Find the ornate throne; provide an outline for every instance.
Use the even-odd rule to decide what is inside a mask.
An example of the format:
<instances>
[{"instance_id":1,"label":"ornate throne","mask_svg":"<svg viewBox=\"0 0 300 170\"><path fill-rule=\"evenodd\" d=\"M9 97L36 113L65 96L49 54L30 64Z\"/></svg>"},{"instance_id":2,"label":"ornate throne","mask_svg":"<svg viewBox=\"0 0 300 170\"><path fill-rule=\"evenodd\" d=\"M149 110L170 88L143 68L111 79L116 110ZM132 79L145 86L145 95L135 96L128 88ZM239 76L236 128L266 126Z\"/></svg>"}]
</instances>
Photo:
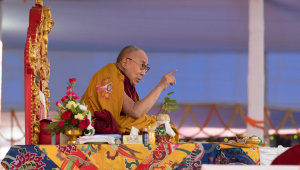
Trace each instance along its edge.
<instances>
[{"instance_id":1,"label":"ornate throne","mask_svg":"<svg viewBox=\"0 0 300 170\"><path fill-rule=\"evenodd\" d=\"M48 99L50 96L50 92L48 87L50 72L50 64L47 58L47 52L48 36L54 24L49 7L43 6L42 0L36 0L35 5L30 11L29 20L29 24L26 41L24 55L24 69L25 91L25 144L28 145L33 144L35 145L40 143L39 139L41 130L40 127L40 122L47 119L49 115L49 110L50 102Z\"/></svg>"}]
</instances>

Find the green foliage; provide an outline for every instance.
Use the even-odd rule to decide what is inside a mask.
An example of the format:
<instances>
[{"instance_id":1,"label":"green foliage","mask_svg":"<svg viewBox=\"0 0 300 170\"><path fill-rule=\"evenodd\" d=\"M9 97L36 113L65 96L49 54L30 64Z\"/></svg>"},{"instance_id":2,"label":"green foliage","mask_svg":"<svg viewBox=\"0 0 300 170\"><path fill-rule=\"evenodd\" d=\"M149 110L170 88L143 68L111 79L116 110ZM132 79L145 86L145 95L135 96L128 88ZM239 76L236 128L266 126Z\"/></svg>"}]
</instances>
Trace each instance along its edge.
<instances>
[{"instance_id":1,"label":"green foliage","mask_svg":"<svg viewBox=\"0 0 300 170\"><path fill-rule=\"evenodd\" d=\"M58 122L51 122L50 124L42 128L45 129L49 129L48 133L51 133L52 136L56 134L55 133L64 131L64 129L58 126Z\"/></svg>"},{"instance_id":2,"label":"green foliage","mask_svg":"<svg viewBox=\"0 0 300 170\"><path fill-rule=\"evenodd\" d=\"M88 112L89 111L85 111L81 114L85 117Z\"/></svg>"},{"instance_id":3,"label":"green foliage","mask_svg":"<svg viewBox=\"0 0 300 170\"><path fill-rule=\"evenodd\" d=\"M53 117L57 120L62 120L61 115L53 115Z\"/></svg>"},{"instance_id":4,"label":"green foliage","mask_svg":"<svg viewBox=\"0 0 300 170\"><path fill-rule=\"evenodd\" d=\"M76 112L77 113L81 113L82 114L84 112L80 110L79 107L77 107L75 108Z\"/></svg>"},{"instance_id":5,"label":"green foliage","mask_svg":"<svg viewBox=\"0 0 300 170\"><path fill-rule=\"evenodd\" d=\"M171 100L169 96L175 92L170 92L164 99L164 103L162 107L163 113L169 113L169 112L177 110L181 108L181 107L178 103L177 105L177 101L174 99L175 100Z\"/></svg>"},{"instance_id":6,"label":"green foliage","mask_svg":"<svg viewBox=\"0 0 300 170\"><path fill-rule=\"evenodd\" d=\"M57 126L58 126L58 122L53 122L48 125L42 128L45 129L51 129Z\"/></svg>"},{"instance_id":7,"label":"green foliage","mask_svg":"<svg viewBox=\"0 0 300 170\"><path fill-rule=\"evenodd\" d=\"M71 105L71 111L73 114L77 114L77 112L74 107L74 105Z\"/></svg>"},{"instance_id":8,"label":"green foliage","mask_svg":"<svg viewBox=\"0 0 300 170\"><path fill-rule=\"evenodd\" d=\"M84 98L80 104L83 105L85 105L84 101L88 98Z\"/></svg>"}]
</instances>

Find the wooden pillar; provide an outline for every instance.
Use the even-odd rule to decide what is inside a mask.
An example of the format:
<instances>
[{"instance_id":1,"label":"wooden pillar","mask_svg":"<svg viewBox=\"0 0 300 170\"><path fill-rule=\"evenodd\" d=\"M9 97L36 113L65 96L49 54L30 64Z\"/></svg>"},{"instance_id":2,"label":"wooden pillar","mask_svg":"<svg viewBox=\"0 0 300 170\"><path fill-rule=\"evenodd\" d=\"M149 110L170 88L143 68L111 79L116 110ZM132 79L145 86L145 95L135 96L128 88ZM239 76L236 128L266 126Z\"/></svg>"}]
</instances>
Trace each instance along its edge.
<instances>
[{"instance_id":1,"label":"wooden pillar","mask_svg":"<svg viewBox=\"0 0 300 170\"><path fill-rule=\"evenodd\" d=\"M263 6L264 0L249 0L249 48L248 83L248 114L249 118L259 121L264 121L264 86L265 82L264 61L264 11ZM248 124L247 126L247 130L249 134L259 136L262 140L264 137L264 130L256 127L254 127ZM262 124L257 124L260 126L264 126L263 122Z\"/></svg>"}]
</instances>

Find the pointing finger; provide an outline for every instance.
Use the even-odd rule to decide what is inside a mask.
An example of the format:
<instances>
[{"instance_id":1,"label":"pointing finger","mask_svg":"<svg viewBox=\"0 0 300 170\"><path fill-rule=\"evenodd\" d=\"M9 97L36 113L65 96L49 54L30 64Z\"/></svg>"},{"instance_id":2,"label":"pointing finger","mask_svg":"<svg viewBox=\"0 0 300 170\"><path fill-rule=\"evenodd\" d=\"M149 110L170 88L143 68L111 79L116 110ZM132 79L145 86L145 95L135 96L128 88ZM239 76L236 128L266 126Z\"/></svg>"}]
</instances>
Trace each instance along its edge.
<instances>
[{"instance_id":1,"label":"pointing finger","mask_svg":"<svg viewBox=\"0 0 300 170\"><path fill-rule=\"evenodd\" d=\"M170 75L178 71L176 70L172 70L174 71L170 71L170 72L166 74L169 75Z\"/></svg>"}]
</instances>

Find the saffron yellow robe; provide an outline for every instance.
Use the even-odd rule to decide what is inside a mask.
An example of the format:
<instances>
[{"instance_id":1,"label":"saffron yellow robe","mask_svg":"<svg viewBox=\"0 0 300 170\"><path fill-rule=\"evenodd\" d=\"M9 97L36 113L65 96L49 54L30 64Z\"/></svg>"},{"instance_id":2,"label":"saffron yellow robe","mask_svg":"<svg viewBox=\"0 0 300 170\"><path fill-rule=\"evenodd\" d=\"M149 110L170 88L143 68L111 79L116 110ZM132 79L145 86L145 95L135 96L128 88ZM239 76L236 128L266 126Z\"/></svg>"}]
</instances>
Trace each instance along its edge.
<instances>
[{"instance_id":1,"label":"saffron yellow robe","mask_svg":"<svg viewBox=\"0 0 300 170\"><path fill-rule=\"evenodd\" d=\"M118 70L116 63L110 63L104 67L94 74L84 95L82 96L81 101L86 98L84 102L88 106L88 110L90 111L93 117L95 111L101 111L105 109L109 111L112 115L118 124L121 133L131 132L131 127L133 126L142 131L142 129L149 126L153 127L157 124L156 120L156 116L150 115L145 115L138 119L132 118L126 115L120 115L122 109L124 94L124 82L125 76ZM179 141L178 131L176 129L173 125L171 125L176 134L175 141ZM139 99L138 94L136 96L137 102Z\"/></svg>"}]
</instances>

